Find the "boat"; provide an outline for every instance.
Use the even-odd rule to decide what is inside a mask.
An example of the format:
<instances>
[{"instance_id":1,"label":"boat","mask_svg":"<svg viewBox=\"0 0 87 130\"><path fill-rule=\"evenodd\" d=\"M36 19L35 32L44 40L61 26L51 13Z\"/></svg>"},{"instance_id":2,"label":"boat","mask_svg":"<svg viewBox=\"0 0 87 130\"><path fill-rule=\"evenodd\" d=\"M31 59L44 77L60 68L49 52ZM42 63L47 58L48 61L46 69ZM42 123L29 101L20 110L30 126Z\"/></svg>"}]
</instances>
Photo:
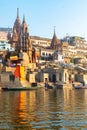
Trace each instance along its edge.
<instances>
[{"instance_id":1,"label":"boat","mask_svg":"<svg viewBox=\"0 0 87 130\"><path fill-rule=\"evenodd\" d=\"M87 89L87 85L84 85L84 86L81 84L76 85L72 84L72 87L75 89Z\"/></svg>"},{"instance_id":2,"label":"boat","mask_svg":"<svg viewBox=\"0 0 87 130\"><path fill-rule=\"evenodd\" d=\"M2 83L1 86L1 90L6 91L21 91L32 90L36 90L40 88L42 88L42 86L40 86L37 82L33 82L29 84L27 84L27 82L22 81L24 82L20 81L22 82L16 81L18 82L13 81L15 82L10 82Z\"/></svg>"},{"instance_id":3,"label":"boat","mask_svg":"<svg viewBox=\"0 0 87 130\"><path fill-rule=\"evenodd\" d=\"M1 88L2 90L7 91L21 91L32 90L36 90L42 87L36 84L38 83L31 83L31 85L27 86L16 86L16 88L13 84L13 86L5 85L2 87Z\"/></svg>"},{"instance_id":4,"label":"boat","mask_svg":"<svg viewBox=\"0 0 87 130\"><path fill-rule=\"evenodd\" d=\"M42 87L40 86L36 86L32 87L33 86L29 87L2 87L1 89L5 91L21 91L32 90L36 90Z\"/></svg>"}]
</instances>

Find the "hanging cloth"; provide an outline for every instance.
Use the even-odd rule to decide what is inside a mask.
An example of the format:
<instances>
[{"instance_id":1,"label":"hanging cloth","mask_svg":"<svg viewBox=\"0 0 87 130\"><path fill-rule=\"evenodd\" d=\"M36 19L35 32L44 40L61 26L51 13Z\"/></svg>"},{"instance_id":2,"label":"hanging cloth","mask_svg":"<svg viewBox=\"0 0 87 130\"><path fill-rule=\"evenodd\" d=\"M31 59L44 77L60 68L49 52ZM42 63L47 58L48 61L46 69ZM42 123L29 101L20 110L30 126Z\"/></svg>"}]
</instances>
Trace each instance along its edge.
<instances>
[{"instance_id":1,"label":"hanging cloth","mask_svg":"<svg viewBox=\"0 0 87 130\"><path fill-rule=\"evenodd\" d=\"M24 66L20 66L20 79L21 81L25 80L25 73Z\"/></svg>"},{"instance_id":2,"label":"hanging cloth","mask_svg":"<svg viewBox=\"0 0 87 130\"><path fill-rule=\"evenodd\" d=\"M16 69L14 73L15 78L16 77L20 77L20 66L18 65L17 64Z\"/></svg>"}]
</instances>

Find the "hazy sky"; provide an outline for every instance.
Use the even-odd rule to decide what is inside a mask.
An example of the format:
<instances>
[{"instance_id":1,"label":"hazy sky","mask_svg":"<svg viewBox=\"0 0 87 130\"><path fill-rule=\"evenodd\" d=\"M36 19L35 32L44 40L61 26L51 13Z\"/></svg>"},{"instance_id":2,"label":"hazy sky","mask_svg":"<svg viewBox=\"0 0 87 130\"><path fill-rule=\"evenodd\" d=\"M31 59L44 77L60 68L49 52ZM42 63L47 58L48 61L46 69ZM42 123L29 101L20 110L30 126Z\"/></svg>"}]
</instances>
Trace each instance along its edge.
<instances>
[{"instance_id":1,"label":"hazy sky","mask_svg":"<svg viewBox=\"0 0 87 130\"><path fill-rule=\"evenodd\" d=\"M17 8L19 8L19 15L22 23L23 16L24 14L28 26L30 35L40 36L43 37L52 38L54 31L54 25L55 27L56 34L58 38L62 38L66 36L66 35L73 36L81 36L86 38L87 40L87 0L1 0L0 3L0 27L13 27L17 14Z\"/></svg>"}]
</instances>

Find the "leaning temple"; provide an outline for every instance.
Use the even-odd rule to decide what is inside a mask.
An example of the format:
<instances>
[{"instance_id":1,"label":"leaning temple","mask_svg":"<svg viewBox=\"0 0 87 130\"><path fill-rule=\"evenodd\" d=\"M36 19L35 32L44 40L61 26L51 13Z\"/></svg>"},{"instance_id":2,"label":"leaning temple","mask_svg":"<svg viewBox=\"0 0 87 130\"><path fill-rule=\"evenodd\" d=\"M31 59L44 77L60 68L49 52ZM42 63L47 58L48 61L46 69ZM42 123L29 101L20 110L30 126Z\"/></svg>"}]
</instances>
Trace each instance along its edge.
<instances>
[{"instance_id":1,"label":"leaning temple","mask_svg":"<svg viewBox=\"0 0 87 130\"><path fill-rule=\"evenodd\" d=\"M14 23L12 36L8 38L11 38L9 39L12 46L13 47L14 47L17 52L22 51L22 52L26 52L29 58L29 62L32 63L34 63L36 61L36 57L35 48L33 47L32 46L29 34L28 28L26 23L25 16L23 16L23 20L22 24L19 16L19 9L17 9L17 17Z\"/></svg>"}]
</instances>

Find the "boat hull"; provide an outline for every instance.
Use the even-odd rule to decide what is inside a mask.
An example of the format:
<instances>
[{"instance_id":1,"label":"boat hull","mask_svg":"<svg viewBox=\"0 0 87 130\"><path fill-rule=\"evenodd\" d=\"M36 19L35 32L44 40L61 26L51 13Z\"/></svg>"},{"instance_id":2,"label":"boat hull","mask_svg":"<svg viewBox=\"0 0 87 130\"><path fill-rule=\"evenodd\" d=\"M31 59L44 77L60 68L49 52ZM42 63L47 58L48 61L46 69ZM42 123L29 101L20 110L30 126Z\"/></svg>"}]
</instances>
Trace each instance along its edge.
<instances>
[{"instance_id":1,"label":"boat hull","mask_svg":"<svg viewBox=\"0 0 87 130\"><path fill-rule=\"evenodd\" d=\"M42 87L2 87L2 90L5 91L25 91L32 90L36 90Z\"/></svg>"},{"instance_id":2,"label":"boat hull","mask_svg":"<svg viewBox=\"0 0 87 130\"><path fill-rule=\"evenodd\" d=\"M87 86L75 86L72 88L77 89L87 89Z\"/></svg>"}]
</instances>

